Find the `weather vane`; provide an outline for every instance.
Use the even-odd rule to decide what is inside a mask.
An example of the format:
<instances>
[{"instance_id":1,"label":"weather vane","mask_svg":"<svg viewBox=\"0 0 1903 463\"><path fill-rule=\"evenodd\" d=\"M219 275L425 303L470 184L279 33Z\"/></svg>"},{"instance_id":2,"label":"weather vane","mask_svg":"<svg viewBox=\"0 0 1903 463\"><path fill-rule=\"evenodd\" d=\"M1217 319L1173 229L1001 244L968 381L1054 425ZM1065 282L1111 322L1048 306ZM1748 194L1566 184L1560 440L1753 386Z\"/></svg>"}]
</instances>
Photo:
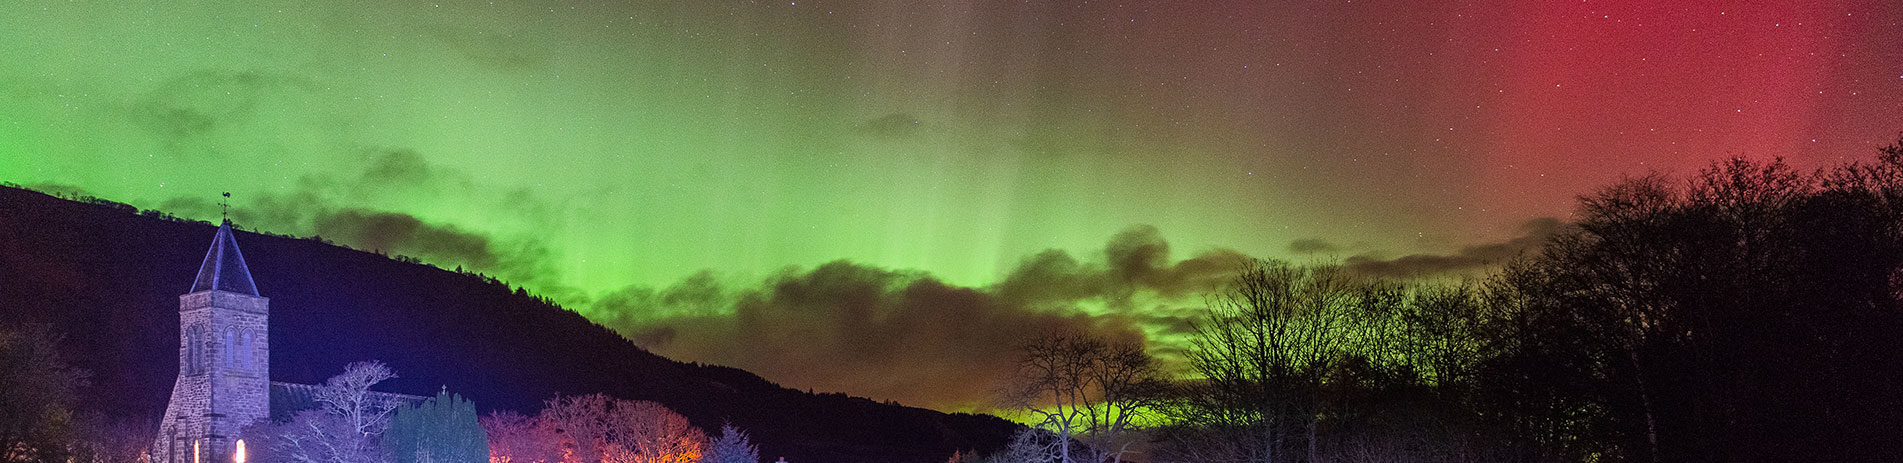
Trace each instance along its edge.
<instances>
[{"instance_id":1,"label":"weather vane","mask_svg":"<svg viewBox=\"0 0 1903 463\"><path fill-rule=\"evenodd\" d=\"M229 223L229 199L232 195L228 192L223 192L223 199L220 204L221 208L221 215L224 222Z\"/></svg>"}]
</instances>

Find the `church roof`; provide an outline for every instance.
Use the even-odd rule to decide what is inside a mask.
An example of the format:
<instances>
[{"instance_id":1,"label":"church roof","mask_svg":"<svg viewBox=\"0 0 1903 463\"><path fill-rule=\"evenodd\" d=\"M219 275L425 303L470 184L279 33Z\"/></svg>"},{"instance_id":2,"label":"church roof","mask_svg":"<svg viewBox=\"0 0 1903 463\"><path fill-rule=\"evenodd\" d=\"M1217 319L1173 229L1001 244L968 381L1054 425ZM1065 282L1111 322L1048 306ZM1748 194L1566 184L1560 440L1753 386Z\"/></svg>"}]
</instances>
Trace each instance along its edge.
<instances>
[{"instance_id":1,"label":"church roof","mask_svg":"<svg viewBox=\"0 0 1903 463\"><path fill-rule=\"evenodd\" d=\"M289 422L297 412L316 409L321 406L316 397L319 386L313 385L273 381L269 383L269 407L272 420L276 422ZM395 406L400 405L415 406L430 398L427 397L367 390L367 399L371 401L379 401L381 405Z\"/></svg>"},{"instance_id":2,"label":"church roof","mask_svg":"<svg viewBox=\"0 0 1903 463\"><path fill-rule=\"evenodd\" d=\"M227 219L219 228L198 272L189 294L209 290L216 290L255 296L259 295L230 228L230 223Z\"/></svg>"}]
</instances>

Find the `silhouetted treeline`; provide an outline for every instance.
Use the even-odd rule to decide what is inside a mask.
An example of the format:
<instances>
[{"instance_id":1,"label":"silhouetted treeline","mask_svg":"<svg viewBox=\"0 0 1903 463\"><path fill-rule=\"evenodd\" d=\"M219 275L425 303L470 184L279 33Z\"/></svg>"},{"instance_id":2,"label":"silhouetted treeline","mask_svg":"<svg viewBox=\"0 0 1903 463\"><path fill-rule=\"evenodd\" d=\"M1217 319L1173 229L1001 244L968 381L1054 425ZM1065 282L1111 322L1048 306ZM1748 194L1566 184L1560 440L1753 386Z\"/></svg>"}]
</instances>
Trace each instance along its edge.
<instances>
[{"instance_id":1,"label":"silhouetted treeline","mask_svg":"<svg viewBox=\"0 0 1903 463\"><path fill-rule=\"evenodd\" d=\"M1903 237L1903 142L1882 149L1878 160L1804 172L1781 161L1728 160L1684 179L1657 175L1633 178L1581 198L1577 224L1487 279L1455 285L1383 283L1344 275L1339 267L1260 262L1213 302L1189 359L1202 379L1182 385L1164 410L1172 425L1160 430L1154 459L1172 461L1903 461Z\"/></svg>"}]
</instances>

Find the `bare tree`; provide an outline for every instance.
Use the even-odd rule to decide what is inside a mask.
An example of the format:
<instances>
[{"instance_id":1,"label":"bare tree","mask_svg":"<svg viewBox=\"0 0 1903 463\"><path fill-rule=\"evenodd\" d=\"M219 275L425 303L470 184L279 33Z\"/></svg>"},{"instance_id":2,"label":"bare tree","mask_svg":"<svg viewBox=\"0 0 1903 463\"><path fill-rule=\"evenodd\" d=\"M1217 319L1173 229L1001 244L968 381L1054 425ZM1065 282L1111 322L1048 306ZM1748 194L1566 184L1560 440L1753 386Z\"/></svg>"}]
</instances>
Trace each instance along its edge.
<instances>
[{"instance_id":1,"label":"bare tree","mask_svg":"<svg viewBox=\"0 0 1903 463\"><path fill-rule=\"evenodd\" d=\"M535 417L507 414L493 415L481 421L492 442L491 461L525 463L542 462L687 463L699 462L707 454L709 442L705 434L682 416L655 402L621 400L599 394L558 397L548 401L545 409Z\"/></svg>"},{"instance_id":2,"label":"bare tree","mask_svg":"<svg viewBox=\"0 0 1903 463\"><path fill-rule=\"evenodd\" d=\"M542 435L558 439L558 455L564 454L581 461L604 461L610 450L605 448L612 444L610 433L611 428L610 413L614 400L602 394L558 397L549 400L537 420L538 425L547 429Z\"/></svg>"},{"instance_id":3,"label":"bare tree","mask_svg":"<svg viewBox=\"0 0 1903 463\"><path fill-rule=\"evenodd\" d=\"M303 463L370 463L384 461L378 437L388 426L391 412L398 404L389 398L370 393L369 388L396 375L388 366L376 361L347 364L344 372L331 378L313 392L319 408L298 412L289 422L279 423L262 420L245 431L246 436L255 436L258 461L285 461Z\"/></svg>"},{"instance_id":4,"label":"bare tree","mask_svg":"<svg viewBox=\"0 0 1903 463\"><path fill-rule=\"evenodd\" d=\"M1052 433L1059 442L1076 442L1081 445L1060 445L1055 449L1060 463L1079 461L1098 462L1119 462L1134 450L1130 447L1138 440L1139 420L1153 408L1154 391L1162 381L1154 362L1140 345L1108 343L1081 335L1053 335L1039 338L1021 346L1022 356L1019 367L1019 382L1010 397L1016 406L1041 419L1037 427ZM1073 456L1073 447L1081 453Z\"/></svg>"},{"instance_id":5,"label":"bare tree","mask_svg":"<svg viewBox=\"0 0 1903 463\"><path fill-rule=\"evenodd\" d=\"M1478 340L1482 322L1483 296L1480 287L1466 282L1456 285L1423 285L1408 291L1405 302L1398 305L1401 319L1397 331L1404 346L1395 356L1406 357L1411 365L1427 375L1435 386L1444 389L1456 387L1470 382L1473 369L1481 356Z\"/></svg>"},{"instance_id":6,"label":"bare tree","mask_svg":"<svg viewBox=\"0 0 1903 463\"><path fill-rule=\"evenodd\" d=\"M314 399L321 404L325 412L343 417L355 431L366 436L380 433L388 426L391 414L399 404L382 396L374 395L369 391L370 387L383 381L397 377L393 370L379 361L372 360L352 363L347 365L344 372L330 378L314 392Z\"/></svg>"},{"instance_id":7,"label":"bare tree","mask_svg":"<svg viewBox=\"0 0 1903 463\"><path fill-rule=\"evenodd\" d=\"M536 417L527 416L511 411L497 411L478 420L489 440L490 446L490 461L497 463L527 463L557 461L559 453L556 443L559 440L547 434L548 428L539 425Z\"/></svg>"},{"instance_id":8,"label":"bare tree","mask_svg":"<svg viewBox=\"0 0 1903 463\"><path fill-rule=\"evenodd\" d=\"M266 420L247 430L246 435L254 437L258 444L252 459L258 461L278 461L300 463L372 463L383 461L377 441L361 434L343 417L317 410L308 410L297 413L289 422L273 423Z\"/></svg>"},{"instance_id":9,"label":"bare tree","mask_svg":"<svg viewBox=\"0 0 1903 463\"><path fill-rule=\"evenodd\" d=\"M629 463L698 463L707 452L709 440L703 432L694 426L683 416L655 402L649 401L629 401L621 400L616 402L612 415L620 436L618 444L626 458L619 460Z\"/></svg>"},{"instance_id":10,"label":"bare tree","mask_svg":"<svg viewBox=\"0 0 1903 463\"><path fill-rule=\"evenodd\" d=\"M1317 455L1316 438L1322 380L1360 332L1349 317L1362 292L1362 286L1333 266L1299 267L1276 261L1258 261L1241 272L1228 289L1209 298L1209 316L1197 324L1189 361L1203 379L1201 394L1173 407L1179 422L1229 435L1225 440L1238 447L1225 452L1251 461L1270 462L1293 460L1284 455L1293 441L1303 442L1311 459Z\"/></svg>"},{"instance_id":11,"label":"bare tree","mask_svg":"<svg viewBox=\"0 0 1903 463\"><path fill-rule=\"evenodd\" d=\"M1050 463L1063 458L1063 448L1068 446L1068 441L1061 439L1054 433L1043 429L1026 427L1021 429L1013 435L1010 443L998 453L986 459L986 463Z\"/></svg>"}]
</instances>

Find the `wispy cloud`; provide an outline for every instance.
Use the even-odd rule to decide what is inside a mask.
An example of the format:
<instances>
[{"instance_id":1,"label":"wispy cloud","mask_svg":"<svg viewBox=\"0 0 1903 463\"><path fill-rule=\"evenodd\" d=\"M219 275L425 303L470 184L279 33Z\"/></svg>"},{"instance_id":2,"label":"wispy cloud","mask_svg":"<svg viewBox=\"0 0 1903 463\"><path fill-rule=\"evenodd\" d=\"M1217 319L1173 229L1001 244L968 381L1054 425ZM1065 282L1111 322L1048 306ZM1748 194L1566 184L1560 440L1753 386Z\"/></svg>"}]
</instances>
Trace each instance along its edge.
<instances>
[{"instance_id":1,"label":"wispy cloud","mask_svg":"<svg viewBox=\"0 0 1903 463\"><path fill-rule=\"evenodd\" d=\"M1520 225L1520 235L1501 242L1469 246L1447 254L1414 254L1393 258L1383 258L1367 254L1353 256L1346 259L1343 264L1351 272L1369 276L1399 278L1409 278L1444 275L1491 268L1539 247L1549 238L1566 230L1570 225L1550 216L1528 220Z\"/></svg>"}]
</instances>

